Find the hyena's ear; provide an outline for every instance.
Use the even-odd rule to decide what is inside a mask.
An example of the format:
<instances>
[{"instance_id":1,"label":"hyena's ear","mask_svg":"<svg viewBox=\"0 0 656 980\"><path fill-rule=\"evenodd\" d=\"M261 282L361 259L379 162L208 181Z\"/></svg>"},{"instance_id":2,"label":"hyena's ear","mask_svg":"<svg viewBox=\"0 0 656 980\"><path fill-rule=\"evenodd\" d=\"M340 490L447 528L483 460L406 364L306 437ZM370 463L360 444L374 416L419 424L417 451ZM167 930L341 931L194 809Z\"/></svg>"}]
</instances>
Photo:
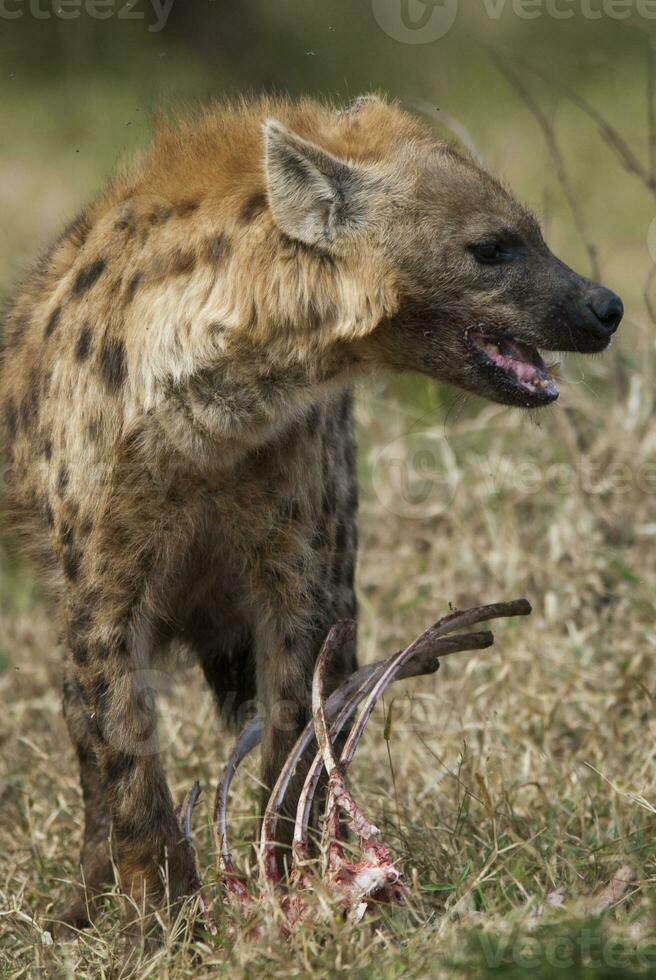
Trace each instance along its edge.
<instances>
[{"instance_id":1,"label":"hyena's ear","mask_svg":"<svg viewBox=\"0 0 656 980\"><path fill-rule=\"evenodd\" d=\"M274 119L267 119L263 125L265 152L265 167L269 200L275 221L284 233L307 244L329 243L360 229L365 222L369 195L368 180L358 169L340 160L317 145L302 138Z\"/></svg>"}]
</instances>

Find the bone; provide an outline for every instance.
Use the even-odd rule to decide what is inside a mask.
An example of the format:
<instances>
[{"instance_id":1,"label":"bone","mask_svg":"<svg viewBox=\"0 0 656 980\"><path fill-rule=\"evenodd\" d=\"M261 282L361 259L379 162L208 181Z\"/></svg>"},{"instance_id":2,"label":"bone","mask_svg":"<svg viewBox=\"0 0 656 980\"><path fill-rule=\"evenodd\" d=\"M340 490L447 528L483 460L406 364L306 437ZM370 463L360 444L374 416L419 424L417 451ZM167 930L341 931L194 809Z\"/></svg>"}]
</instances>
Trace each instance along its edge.
<instances>
[{"instance_id":1,"label":"bone","mask_svg":"<svg viewBox=\"0 0 656 980\"><path fill-rule=\"evenodd\" d=\"M410 645L390 658L361 668L331 694L323 706L323 714L325 739L311 766L299 801L295 829L294 873L298 879L300 861L305 856L309 815L325 758L326 739L336 769L332 743L365 696L367 700L346 744L342 759L348 765L376 701L393 680L405 679L435 672L441 657L464 650L483 649L493 644L492 634L487 631L449 636L456 631L491 619L530 614L531 606L525 599L507 603L500 603L452 613L438 621ZM219 871L229 895L243 906L250 901L246 888L237 875L229 848L227 832L227 807L230 785L239 764L260 741L261 729L258 719L254 719L242 732L234 746L216 789L214 812L214 835ZM350 905L349 916L358 916L368 905L355 899L363 889L370 895L372 889L392 901L402 889L402 883L384 848L378 851L375 839L367 840L366 835L361 838L368 856L357 865L345 865L342 858L342 871L349 870L351 887L342 897L342 906ZM293 748L270 796L263 820L260 850L265 879L277 887L278 876L275 864L275 834L279 815L290 780L303 754L315 735L313 718ZM342 781L340 796L332 796L333 810L337 802L355 820L354 829L378 831L360 812ZM329 653L352 636L355 628L354 623L344 622L333 628ZM333 816L329 822L335 827L336 821ZM370 855L377 857L373 864Z\"/></svg>"},{"instance_id":2,"label":"bone","mask_svg":"<svg viewBox=\"0 0 656 980\"><path fill-rule=\"evenodd\" d=\"M254 718L243 730L234 746L216 789L214 813L214 832L217 854L230 859L226 823L226 812L230 786L237 768L248 753L258 746L261 739L260 719ZM387 660L365 666L356 672L331 694L326 703L327 717L332 718L366 677L373 675ZM428 635L418 646L413 661L402 668L397 676L398 680L434 673L439 668L439 661L432 652L433 639ZM310 721L292 751L271 795L272 802L278 795L281 783L288 784L289 778L302 752L314 735L313 723ZM439 656L445 656L452 652L458 652L462 649L474 649L475 647L461 647L457 641L452 650L444 649ZM492 636L486 633L479 633L477 642L481 649L491 644L481 638ZM527 613L517 612L513 615L522 615Z\"/></svg>"},{"instance_id":3,"label":"bone","mask_svg":"<svg viewBox=\"0 0 656 980\"><path fill-rule=\"evenodd\" d=\"M209 905L202 891L200 874L198 867L196 851L193 843L192 832L192 813L202 791L199 782L195 781L192 785L179 808L179 820L184 842L189 850L193 864L194 872L194 879L192 886L198 894L198 908L207 929L211 935L216 935L218 930L213 917L209 909Z\"/></svg>"},{"instance_id":4,"label":"bone","mask_svg":"<svg viewBox=\"0 0 656 980\"><path fill-rule=\"evenodd\" d=\"M219 880L222 882L229 897L244 908L249 902L249 896L246 888L240 879L229 848L227 833L227 804L230 785L238 766L249 752L259 744L261 733L259 719L255 718L244 729L235 743L217 786L215 794L213 818L213 834Z\"/></svg>"},{"instance_id":5,"label":"bone","mask_svg":"<svg viewBox=\"0 0 656 980\"><path fill-rule=\"evenodd\" d=\"M338 902L351 919L360 920L371 901L402 903L407 895L402 873L395 868L388 851L381 842L379 829L365 817L346 785L346 772L375 704L406 664L412 660L421 644L429 637L437 639L464 626L507 615L524 615L530 613L530 604L521 600L515 603L499 604L449 614L395 656L377 673L359 715L350 732L338 764L334 753L323 700L324 675L331 656L340 640L339 626L331 630L318 659L314 674L312 698L315 732L329 779L329 792L325 825L328 838L328 867L325 883L332 887ZM351 829L359 839L363 857L355 864L346 860L339 844L338 811L343 812ZM297 853L303 853L297 844Z\"/></svg>"},{"instance_id":6,"label":"bone","mask_svg":"<svg viewBox=\"0 0 656 980\"><path fill-rule=\"evenodd\" d=\"M263 821L260 852L265 864L273 872L273 853L278 816L290 781L303 754L315 736L314 723L310 721L291 751L270 796ZM362 667L330 695L324 707L328 719L341 717L346 705L351 704L350 709L331 733L332 740L336 737L380 672L393 658ZM435 641L433 637L423 635L418 642L415 658L400 671L397 679L407 679L436 672L440 664L435 653ZM493 635L485 630L474 634L466 634L461 637L450 637L440 650L440 657L467 649L485 649L493 644ZM303 837L306 841L306 831L313 798L320 777L322 765L322 754L318 752L313 762L300 797L304 800L305 816L301 825L304 829ZM347 642L347 635L343 633L341 642ZM299 825L297 812L295 840ZM300 839L296 847L300 851Z\"/></svg>"},{"instance_id":7,"label":"bone","mask_svg":"<svg viewBox=\"0 0 656 980\"><path fill-rule=\"evenodd\" d=\"M439 658L466 650L483 650L493 645L493 636L488 630L451 637L445 637L438 640L428 639L420 645L419 650L412 661L399 671L396 680L406 679L435 672L439 666ZM300 857L303 853L307 843L308 827L314 797L320 779L323 766L323 756L320 749L311 764L299 799L294 837L295 847ZM382 672L399 654L395 654L392 658L370 665L373 669L367 672L358 688L345 702L331 726L330 737L334 741L363 698L371 689ZM326 716L332 718L330 698L326 704ZM439 653L436 651L439 642Z\"/></svg>"},{"instance_id":8,"label":"bone","mask_svg":"<svg viewBox=\"0 0 656 980\"><path fill-rule=\"evenodd\" d=\"M423 652L428 644L460 629L497 618L531 614L531 607L527 600L523 599L507 603L498 603L450 613L429 628L407 647L385 662L384 669L379 675L344 749L349 761L375 704L385 689L418 654ZM327 732L326 709L323 702L322 687L326 665L340 636L340 623L330 631L319 656L315 670L313 688L313 709L315 732L323 753L325 765L329 776L339 767L332 751L332 744ZM439 659L439 653L434 652L435 656Z\"/></svg>"}]
</instances>

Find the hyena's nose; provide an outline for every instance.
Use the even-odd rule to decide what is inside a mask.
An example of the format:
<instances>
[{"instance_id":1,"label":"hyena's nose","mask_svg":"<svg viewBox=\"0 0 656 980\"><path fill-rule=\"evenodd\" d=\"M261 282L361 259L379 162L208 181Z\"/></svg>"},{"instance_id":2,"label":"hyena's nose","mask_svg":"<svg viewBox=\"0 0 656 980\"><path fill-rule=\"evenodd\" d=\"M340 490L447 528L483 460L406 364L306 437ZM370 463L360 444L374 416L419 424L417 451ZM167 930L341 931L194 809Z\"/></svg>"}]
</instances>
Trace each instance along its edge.
<instances>
[{"instance_id":1,"label":"hyena's nose","mask_svg":"<svg viewBox=\"0 0 656 980\"><path fill-rule=\"evenodd\" d=\"M590 329L601 336L610 336L617 330L623 317L624 311L624 306L620 297L610 290L597 285L588 300L588 308L591 314L588 319Z\"/></svg>"}]
</instances>

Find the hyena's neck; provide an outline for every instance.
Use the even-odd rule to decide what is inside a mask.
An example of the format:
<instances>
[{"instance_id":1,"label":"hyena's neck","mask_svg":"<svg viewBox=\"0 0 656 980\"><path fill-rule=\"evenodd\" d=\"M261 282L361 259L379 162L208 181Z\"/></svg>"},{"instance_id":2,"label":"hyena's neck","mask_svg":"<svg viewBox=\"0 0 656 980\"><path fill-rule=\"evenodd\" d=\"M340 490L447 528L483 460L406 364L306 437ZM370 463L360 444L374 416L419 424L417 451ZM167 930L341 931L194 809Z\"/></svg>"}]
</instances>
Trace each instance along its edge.
<instances>
[{"instance_id":1,"label":"hyena's neck","mask_svg":"<svg viewBox=\"0 0 656 980\"><path fill-rule=\"evenodd\" d=\"M74 410L86 418L99 414L93 386L103 386L102 412L112 422L102 429L107 440L151 428L164 436L175 454L198 469L224 459L226 466L290 426L316 403L367 371L366 359L355 350L382 320L394 314L397 302L395 277L359 243L327 249L304 244L285 235L274 219L263 166L261 120L274 111L289 115L292 109L258 104L247 110L209 115L191 131L163 130L150 153L116 178L99 200L65 233L38 270L16 309L15 324L21 324L23 301L35 326L21 343L26 363L62 351L57 361L62 386L78 385L80 394ZM332 139L350 128L333 112L307 106L296 110L299 123L307 116L316 131L332 133Z\"/></svg>"},{"instance_id":2,"label":"hyena's neck","mask_svg":"<svg viewBox=\"0 0 656 980\"><path fill-rule=\"evenodd\" d=\"M228 358L179 380L170 379L158 392L157 406L152 415L153 424L165 435L171 446L183 460L200 470L210 472L230 470L254 449L277 440L296 424L309 418L317 408L328 404L347 386L358 369L340 364L338 357L311 364L270 364L263 358L258 367L248 359Z\"/></svg>"},{"instance_id":3,"label":"hyena's neck","mask_svg":"<svg viewBox=\"0 0 656 980\"><path fill-rule=\"evenodd\" d=\"M130 386L125 416L128 425L148 416L168 438L173 448L196 467L215 466L218 459L229 467L245 453L279 435L320 401L369 371L359 350L358 332L368 333L389 310L383 303L374 306L358 286L368 274L356 262L339 261L286 240L274 226L263 198L255 215L252 201L248 227L242 229L232 212L223 213L215 200L199 200L194 209L166 209L161 202L148 202L143 214L143 201L127 199L112 224L133 227L138 246L127 246L122 261L127 287L121 301Z\"/></svg>"},{"instance_id":4,"label":"hyena's neck","mask_svg":"<svg viewBox=\"0 0 656 980\"><path fill-rule=\"evenodd\" d=\"M291 269L269 254L270 236L250 237L250 262L243 253L243 242L237 233L217 230L217 221L202 201L184 226L174 213L160 226L150 210L138 223L148 222L149 234L135 257L128 248L123 261L128 288L122 302L129 382L126 404L126 425L141 425L144 420L166 438L174 452L197 469L234 466L247 452L276 438L325 399L366 372L367 366L359 353L357 340L339 337L355 317L364 318L364 311L341 310L337 298L344 290L337 265L321 256L297 257ZM128 200L121 208L135 222L135 204Z\"/></svg>"}]
</instances>

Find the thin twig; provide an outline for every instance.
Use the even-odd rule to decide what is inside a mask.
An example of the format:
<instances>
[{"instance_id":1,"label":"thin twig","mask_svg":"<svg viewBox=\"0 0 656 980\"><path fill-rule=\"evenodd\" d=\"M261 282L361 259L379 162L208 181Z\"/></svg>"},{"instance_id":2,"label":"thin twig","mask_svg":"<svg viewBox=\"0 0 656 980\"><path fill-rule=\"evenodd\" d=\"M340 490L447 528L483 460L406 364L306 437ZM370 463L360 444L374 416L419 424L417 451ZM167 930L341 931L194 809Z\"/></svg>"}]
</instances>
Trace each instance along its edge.
<instances>
[{"instance_id":1,"label":"thin twig","mask_svg":"<svg viewBox=\"0 0 656 980\"><path fill-rule=\"evenodd\" d=\"M462 122L441 109L437 109L429 103L424 101L412 102L410 107L432 118L456 136L461 143L465 146L477 163L484 166L484 158L471 132Z\"/></svg>"},{"instance_id":2,"label":"thin twig","mask_svg":"<svg viewBox=\"0 0 656 980\"><path fill-rule=\"evenodd\" d=\"M649 36L647 43L647 89L646 93L649 148L649 171L652 187L656 187L656 53L654 40Z\"/></svg>"},{"instance_id":3,"label":"thin twig","mask_svg":"<svg viewBox=\"0 0 656 980\"><path fill-rule=\"evenodd\" d=\"M492 57L498 69L522 99L542 131L548 151L554 164L556 175L568 203L580 238L588 255L593 278L600 279L600 272L597 247L592 238L585 219L572 188L562 154L552 124L538 103L527 89L520 77L506 64L496 52L492 52Z\"/></svg>"},{"instance_id":4,"label":"thin twig","mask_svg":"<svg viewBox=\"0 0 656 980\"><path fill-rule=\"evenodd\" d=\"M654 263L651 268L648 274L643 291L643 299L649 316L652 323L656 325L656 310L651 299L650 290L656 274L656 263Z\"/></svg>"},{"instance_id":5,"label":"thin twig","mask_svg":"<svg viewBox=\"0 0 656 980\"><path fill-rule=\"evenodd\" d=\"M575 105L596 124L603 139L613 149L624 168L631 174L639 178L652 193L656 193L656 184L651 174L643 165L634 153L628 143L621 135L589 101L561 81L552 77L536 65L526 61L520 57L506 52L507 57L511 57L525 70L562 93L571 102Z\"/></svg>"}]
</instances>

